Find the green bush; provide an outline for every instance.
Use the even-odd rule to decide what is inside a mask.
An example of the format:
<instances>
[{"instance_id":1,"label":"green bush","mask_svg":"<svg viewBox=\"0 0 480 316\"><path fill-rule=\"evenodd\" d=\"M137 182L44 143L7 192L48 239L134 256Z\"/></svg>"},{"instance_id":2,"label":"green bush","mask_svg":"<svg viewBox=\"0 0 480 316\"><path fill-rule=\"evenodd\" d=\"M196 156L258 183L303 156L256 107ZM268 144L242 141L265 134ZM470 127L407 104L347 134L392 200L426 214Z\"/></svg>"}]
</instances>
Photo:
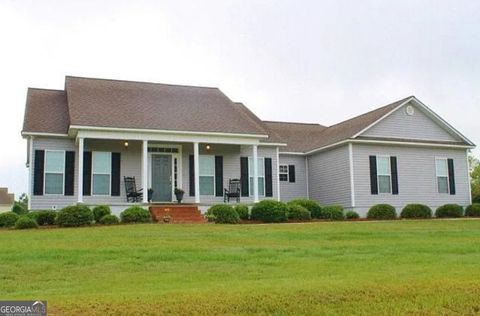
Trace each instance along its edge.
<instances>
[{"instance_id":1,"label":"green bush","mask_svg":"<svg viewBox=\"0 0 480 316\"><path fill-rule=\"evenodd\" d=\"M105 215L99 219L99 223L105 225L114 225L119 224L119 218L116 216L112 214L107 214Z\"/></svg>"},{"instance_id":2,"label":"green bush","mask_svg":"<svg viewBox=\"0 0 480 316\"><path fill-rule=\"evenodd\" d=\"M432 210L427 205L419 204L408 204L402 209L400 217L405 218L431 218L432 216Z\"/></svg>"},{"instance_id":3,"label":"green bush","mask_svg":"<svg viewBox=\"0 0 480 316\"><path fill-rule=\"evenodd\" d=\"M348 219L359 219L360 217L358 213L354 211L348 211L347 213L346 211L345 218Z\"/></svg>"},{"instance_id":4,"label":"green bush","mask_svg":"<svg viewBox=\"0 0 480 316\"><path fill-rule=\"evenodd\" d=\"M120 215L121 221L123 223L147 223L152 221L152 219L151 215L149 211L141 207L137 206L132 206L123 211Z\"/></svg>"},{"instance_id":5,"label":"green bush","mask_svg":"<svg viewBox=\"0 0 480 316\"><path fill-rule=\"evenodd\" d=\"M301 206L305 208L309 211L310 211L312 219L313 218L321 218L321 214L322 208L319 203L313 200L305 199L295 199L288 202L289 205L296 204Z\"/></svg>"},{"instance_id":6,"label":"green bush","mask_svg":"<svg viewBox=\"0 0 480 316\"><path fill-rule=\"evenodd\" d=\"M31 211L24 215L25 216L26 216L32 219L37 222L38 225L38 221L37 220L39 211Z\"/></svg>"},{"instance_id":7,"label":"green bush","mask_svg":"<svg viewBox=\"0 0 480 316\"><path fill-rule=\"evenodd\" d=\"M212 214L208 213L206 213L204 214L205 220L206 218L208 222L215 222L216 216Z\"/></svg>"},{"instance_id":8,"label":"green bush","mask_svg":"<svg viewBox=\"0 0 480 316\"><path fill-rule=\"evenodd\" d=\"M263 200L263 201L256 203L252 208L250 217L252 220L256 220L264 222L286 222L287 218L288 208L286 204L278 201L270 200Z\"/></svg>"},{"instance_id":9,"label":"green bush","mask_svg":"<svg viewBox=\"0 0 480 316\"><path fill-rule=\"evenodd\" d=\"M440 206L436 211L435 216L439 218L455 218L462 217L463 215L463 207L457 204L445 204L447 205Z\"/></svg>"},{"instance_id":10,"label":"green bush","mask_svg":"<svg viewBox=\"0 0 480 316\"><path fill-rule=\"evenodd\" d=\"M5 213L0 213L0 227L13 227L20 216L13 212L3 212Z\"/></svg>"},{"instance_id":11,"label":"green bush","mask_svg":"<svg viewBox=\"0 0 480 316\"><path fill-rule=\"evenodd\" d=\"M56 217L58 213L56 211L50 210L41 210L43 211L38 211L30 212L29 214L35 213L35 219L38 225L42 226L45 225L54 225L55 223Z\"/></svg>"},{"instance_id":12,"label":"green bush","mask_svg":"<svg viewBox=\"0 0 480 316\"><path fill-rule=\"evenodd\" d=\"M95 221L98 222L99 222L101 218L102 218L106 215L110 215L111 214L111 210L109 206L107 205L98 205L100 206L95 206L93 209L93 213Z\"/></svg>"},{"instance_id":13,"label":"green bush","mask_svg":"<svg viewBox=\"0 0 480 316\"><path fill-rule=\"evenodd\" d=\"M70 206L64 208L59 211L56 217L56 224L62 227L77 227L81 226L90 225L93 221L93 212L87 207L83 205L76 205Z\"/></svg>"},{"instance_id":14,"label":"green bush","mask_svg":"<svg viewBox=\"0 0 480 316\"><path fill-rule=\"evenodd\" d=\"M28 213L28 211L24 205L25 204L23 204L19 202L14 202L14 203L12 207L11 211L17 214L18 215L24 215Z\"/></svg>"},{"instance_id":15,"label":"green bush","mask_svg":"<svg viewBox=\"0 0 480 316\"><path fill-rule=\"evenodd\" d=\"M343 210L343 206L339 205L333 205L331 206L326 206L322 207L321 217L324 219L331 220L343 220L344 218Z\"/></svg>"},{"instance_id":16,"label":"green bush","mask_svg":"<svg viewBox=\"0 0 480 316\"><path fill-rule=\"evenodd\" d=\"M480 204L478 203L474 203L474 204L467 206L466 210L465 211L465 216L474 217L480 217Z\"/></svg>"},{"instance_id":17,"label":"green bush","mask_svg":"<svg viewBox=\"0 0 480 316\"><path fill-rule=\"evenodd\" d=\"M234 208L234 209L242 220L248 220L249 218L249 209L247 205L241 204L237 204Z\"/></svg>"},{"instance_id":18,"label":"green bush","mask_svg":"<svg viewBox=\"0 0 480 316\"><path fill-rule=\"evenodd\" d=\"M16 222L15 223L15 228L18 229L25 229L38 228L38 226L37 222L33 219L27 216L20 216Z\"/></svg>"},{"instance_id":19,"label":"green bush","mask_svg":"<svg viewBox=\"0 0 480 316\"><path fill-rule=\"evenodd\" d=\"M370 208L367 214L367 218L370 219L377 219L382 220L395 219L396 217L396 211L394 207L388 204L378 204Z\"/></svg>"},{"instance_id":20,"label":"green bush","mask_svg":"<svg viewBox=\"0 0 480 316\"><path fill-rule=\"evenodd\" d=\"M306 221L311 220L311 214L309 210L304 207L298 204L291 204L289 205L288 206L288 219L291 220L299 220Z\"/></svg>"},{"instance_id":21,"label":"green bush","mask_svg":"<svg viewBox=\"0 0 480 316\"><path fill-rule=\"evenodd\" d=\"M215 223L220 224L235 224L239 222L240 220L239 214L234 210L234 208L229 205L223 204L218 204L209 208L207 212L209 214L213 214L215 217Z\"/></svg>"}]
</instances>

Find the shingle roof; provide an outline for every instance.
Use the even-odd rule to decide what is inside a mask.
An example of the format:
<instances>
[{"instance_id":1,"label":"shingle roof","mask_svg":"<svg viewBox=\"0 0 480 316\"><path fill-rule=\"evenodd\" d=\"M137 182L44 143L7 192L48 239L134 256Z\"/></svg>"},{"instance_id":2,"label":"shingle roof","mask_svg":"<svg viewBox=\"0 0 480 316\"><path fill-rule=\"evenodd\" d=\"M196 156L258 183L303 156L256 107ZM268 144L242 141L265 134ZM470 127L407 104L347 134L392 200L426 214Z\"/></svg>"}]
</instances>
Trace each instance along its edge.
<instances>
[{"instance_id":1,"label":"shingle roof","mask_svg":"<svg viewBox=\"0 0 480 316\"><path fill-rule=\"evenodd\" d=\"M265 135L265 131L256 123L235 106L233 102L217 88L196 87L139 82L71 77L66 77L66 89L68 100L71 125L145 129L156 129L180 131L213 132Z\"/></svg>"},{"instance_id":2,"label":"shingle roof","mask_svg":"<svg viewBox=\"0 0 480 316\"><path fill-rule=\"evenodd\" d=\"M68 132L69 124L69 119L66 95L65 91L29 88L27 94L27 99L24 120L23 131L28 132L44 133L65 134Z\"/></svg>"},{"instance_id":3,"label":"shingle roof","mask_svg":"<svg viewBox=\"0 0 480 316\"><path fill-rule=\"evenodd\" d=\"M303 152L311 147L313 141L317 139L320 135L327 127L317 124L286 122L268 121L264 121L265 125L272 131L278 135L281 142L286 143L288 146L280 148L282 152Z\"/></svg>"}]
</instances>

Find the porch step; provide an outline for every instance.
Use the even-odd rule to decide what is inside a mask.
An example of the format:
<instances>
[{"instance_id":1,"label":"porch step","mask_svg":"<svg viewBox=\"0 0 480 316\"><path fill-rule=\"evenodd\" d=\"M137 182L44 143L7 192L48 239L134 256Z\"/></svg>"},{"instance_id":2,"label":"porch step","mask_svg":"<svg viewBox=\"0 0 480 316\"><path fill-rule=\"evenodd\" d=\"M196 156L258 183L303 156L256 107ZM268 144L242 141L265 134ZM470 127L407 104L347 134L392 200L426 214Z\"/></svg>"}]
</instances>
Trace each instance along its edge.
<instances>
[{"instance_id":1,"label":"porch step","mask_svg":"<svg viewBox=\"0 0 480 316\"><path fill-rule=\"evenodd\" d=\"M201 213L196 205L181 205L167 204L165 205L154 205L150 206L149 210L153 217L155 221L159 223L163 223L164 216L168 214L171 218L170 223L205 223L207 222Z\"/></svg>"}]
</instances>

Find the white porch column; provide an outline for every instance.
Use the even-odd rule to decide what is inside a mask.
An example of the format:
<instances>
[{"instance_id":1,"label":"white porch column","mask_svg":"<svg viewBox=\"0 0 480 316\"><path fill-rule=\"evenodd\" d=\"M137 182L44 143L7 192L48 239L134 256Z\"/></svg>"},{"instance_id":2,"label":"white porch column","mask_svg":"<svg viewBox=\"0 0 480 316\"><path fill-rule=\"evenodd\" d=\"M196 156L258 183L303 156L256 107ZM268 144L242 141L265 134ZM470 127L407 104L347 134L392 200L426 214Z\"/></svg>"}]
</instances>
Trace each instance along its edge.
<instances>
[{"instance_id":1,"label":"white porch column","mask_svg":"<svg viewBox=\"0 0 480 316\"><path fill-rule=\"evenodd\" d=\"M77 198L78 196L77 202L82 204L83 200L83 179L84 159L84 138L78 138L78 175L77 194Z\"/></svg>"},{"instance_id":2,"label":"white porch column","mask_svg":"<svg viewBox=\"0 0 480 316\"><path fill-rule=\"evenodd\" d=\"M147 140L143 140L142 147L142 179L143 199L143 203L148 203L148 142Z\"/></svg>"},{"instance_id":3,"label":"white porch column","mask_svg":"<svg viewBox=\"0 0 480 316\"><path fill-rule=\"evenodd\" d=\"M253 193L254 201L255 203L259 201L258 188L258 162L257 145L253 145L252 148L253 152L252 156L253 164Z\"/></svg>"},{"instance_id":4,"label":"white porch column","mask_svg":"<svg viewBox=\"0 0 480 316\"><path fill-rule=\"evenodd\" d=\"M194 171L195 197L195 203L200 203L200 197L199 170L199 143L195 141L193 145L194 149Z\"/></svg>"}]
</instances>

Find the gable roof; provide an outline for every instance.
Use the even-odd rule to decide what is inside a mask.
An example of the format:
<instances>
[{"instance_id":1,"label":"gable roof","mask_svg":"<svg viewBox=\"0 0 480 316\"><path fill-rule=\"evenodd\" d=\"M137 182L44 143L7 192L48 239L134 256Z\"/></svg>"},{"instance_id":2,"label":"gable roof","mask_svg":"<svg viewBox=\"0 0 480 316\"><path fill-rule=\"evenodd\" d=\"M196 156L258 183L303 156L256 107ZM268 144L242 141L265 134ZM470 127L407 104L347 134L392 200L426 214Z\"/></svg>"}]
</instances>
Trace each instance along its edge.
<instances>
[{"instance_id":1,"label":"gable roof","mask_svg":"<svg viewBox=\"0 0 480 316\"><path fill-rule=\"evenodd\" d=\"M264 121L264 124L272 131L278 135L283 142L287 143L287 146L282 148L282 152L303 152L311 148L313 140L317 139L327 127L318 124L308 123L284 122L272 121Z\"/></svg>"},{"instance_id":2,"label":"gable roof","mask_svg":"<svg viewBox=\"0 0 480 316\"><path fill-rule=\"evenodd\" d=\"M265 135L265 131L261 128L250 118L242 114L230 99L217 88L213 88L173 85L128 81L71 77L66 77L65 89L67 94L71 125L82 126L124 128L141 129L156 129L178 131L212 132Z\"/></svg>"},{"instance_id":3,"label":"gable roof","mask_svg":"<svg viewBox=\"0 0 480 316\"><path fill-rule=\"evenodd\" d=\"M69 118L66 94L65 91L31 88L29 88L27 92L27 97L23 128L23 132L63 134L67 134L69 127Z\"/></svg>"}]
</instances>

